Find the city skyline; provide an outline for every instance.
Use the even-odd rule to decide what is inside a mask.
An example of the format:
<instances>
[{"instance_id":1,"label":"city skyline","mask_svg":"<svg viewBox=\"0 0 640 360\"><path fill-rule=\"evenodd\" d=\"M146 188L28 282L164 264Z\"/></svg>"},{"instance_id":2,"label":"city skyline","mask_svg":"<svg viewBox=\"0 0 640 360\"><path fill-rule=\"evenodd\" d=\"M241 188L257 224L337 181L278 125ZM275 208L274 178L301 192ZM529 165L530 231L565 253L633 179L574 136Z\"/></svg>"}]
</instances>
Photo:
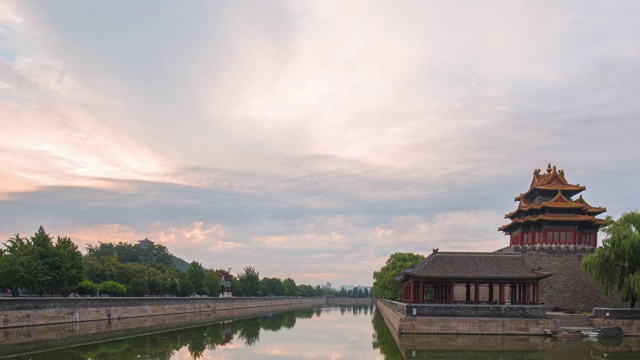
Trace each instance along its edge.
<instances>
[{"instance_id":1,"label":"city skyline","mask_svg":"<svg viewBox=\"0 0 640 360\"><path fill-rule=\"evenodd\" d=\"M373 284L372 276L393 252L430 253L433 247L446 251L492 251L509 245L509 238L497 230L517 204L512 199L528 189L533 171L550 163L564 170L568 181L586 186L583 196L590 204L608 208L604 216L638 210L640 169L637 164L640 105L637 99L640 70L640 2L601 3L596 1L480 2L310 2L193 1L188 7L171 1L49 2L0 0L0 242L18 233L29 237L42 225L51 236L69 236L81 249L99 242L134 242L147 238L168 248L175 256L213 268L233 268L235 273L250 265L264 277L294 278L299 284Z\"/></svg>"}]
</instances>

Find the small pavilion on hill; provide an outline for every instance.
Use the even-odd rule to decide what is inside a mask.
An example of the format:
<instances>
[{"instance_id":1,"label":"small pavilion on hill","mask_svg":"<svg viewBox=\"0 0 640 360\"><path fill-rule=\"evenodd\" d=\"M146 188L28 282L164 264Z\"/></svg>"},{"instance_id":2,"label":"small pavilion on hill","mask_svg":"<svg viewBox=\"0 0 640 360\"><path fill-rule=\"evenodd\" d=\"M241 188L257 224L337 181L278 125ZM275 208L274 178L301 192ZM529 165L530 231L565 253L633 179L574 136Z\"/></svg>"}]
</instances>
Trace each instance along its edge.
<instances>
[{"instance_id":1,"label":"small pavilion on hill","mask_svg":"<svg viewBox=\"0 0 640 360\"><path fill-rule=\"evenodd\" d=\"M402 275L398 278L403 284L402 301L412 303L433 303L452 304L456 303L475 304L508 304L535 305L539 304L539 280L549 277L550 273L532 271L525 262L524 256L520 253L481 253L459 252L439 252L435 250L418 265L412 268L404 270Z\"/></svg>"},{"instance_id":2,"label":"small pavilion on hill","mask_svg":"<svg viewBox=\"0 0 640 360\"><path fill-rule=\"evenodd\" d=\"M530 247L535 246L558 245L581 246L594 249L597 245L597 235L599 228L605 224L605 220L594 217L606 211L606 208L591 206L581 197L572 200L572 197L584 191L586 187L579 184L572 184L567 181L563 170L559 170L549 164L544 174L540 169L535 169L529 190L514 198L518 203L517 209L505 215L505 218L510 219L510 223L497 229L510 236L510 246L519 246Z\"/></svg>"}]
</instances>

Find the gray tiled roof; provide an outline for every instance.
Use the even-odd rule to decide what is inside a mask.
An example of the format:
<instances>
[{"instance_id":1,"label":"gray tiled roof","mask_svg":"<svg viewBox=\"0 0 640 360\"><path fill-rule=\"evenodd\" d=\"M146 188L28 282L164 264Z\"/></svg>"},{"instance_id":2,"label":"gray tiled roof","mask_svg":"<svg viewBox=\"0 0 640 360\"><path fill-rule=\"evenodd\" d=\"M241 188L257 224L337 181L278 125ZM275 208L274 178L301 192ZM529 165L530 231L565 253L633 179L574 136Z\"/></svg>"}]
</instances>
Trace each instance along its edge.
<instances>
[{"instance_id":1,"label":"gray tiled roof","mask_svg":"<svg viewBox=\"0 0 640 360\"><path fill-rule=\"evenodd\" d=\"M452 252L433 252L418 265L403 272L404 277L428 279L493 280L537 280L551 276L550 273L532 271L528 266L523 255L519 253L486 253Z\"/></svg>"}]
</instances>

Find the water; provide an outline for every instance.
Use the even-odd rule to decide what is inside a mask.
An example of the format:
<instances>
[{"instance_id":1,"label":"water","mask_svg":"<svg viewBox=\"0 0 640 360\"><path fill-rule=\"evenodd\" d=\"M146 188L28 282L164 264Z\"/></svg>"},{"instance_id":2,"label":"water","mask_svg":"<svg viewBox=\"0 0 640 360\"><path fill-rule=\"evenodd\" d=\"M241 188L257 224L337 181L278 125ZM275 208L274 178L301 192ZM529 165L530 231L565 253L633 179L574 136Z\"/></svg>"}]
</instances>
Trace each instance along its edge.
<instances>
[{"instance_id":1,"label":"water","mask_svg":"<svg viewBox=\"0 0 640 360\"><path fill-rule=\"evenodd\" d=\"M294 311L238 320L217 322L146 334L134 331L115 340L97 341L89 335L79 337L94 343L51 349L60 346L60 342L50 341L32 348L21 343L13 353L1 352L11 359L67 359L71 360L140 359L318 359L547 359L640 359L640 339L632 338L606 343L578 340L562 342L542 337L508 336L399 336L396 342L381 316L372 306L355 305L325 307ZM0 348L5 347L0 338ZM6 346L5 350L14 350Z\"/></svg>"}]
</instances>

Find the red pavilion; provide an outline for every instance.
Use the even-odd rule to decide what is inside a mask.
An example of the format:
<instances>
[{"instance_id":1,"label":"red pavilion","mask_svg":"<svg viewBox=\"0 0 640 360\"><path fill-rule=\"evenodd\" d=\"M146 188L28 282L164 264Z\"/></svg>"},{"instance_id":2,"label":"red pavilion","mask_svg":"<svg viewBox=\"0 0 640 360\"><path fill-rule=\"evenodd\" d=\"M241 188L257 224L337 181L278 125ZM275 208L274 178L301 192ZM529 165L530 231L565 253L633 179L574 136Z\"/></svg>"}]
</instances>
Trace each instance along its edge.
<instances>
[{"instance_id":1,"label":"red pavilion","mask_svg":"<svg viewBox=\"0 0 640 360\"><path fill-rule=\"evenodd\" d=\"M587 188L578 184L571 184L566 179L563 170L557 170L549 164L545 174L539 169L535 169L529 190L514 199L519 202L516 210L504 216L512 221L498 229L504 233L510 235L510 246L568 245L595 248L597 244L597 233L600 227L606 224L604 220L594 217L606 211L606 208L590 206L581 196L575 200L571 198Z\"/></svg>"}]
</instances>

